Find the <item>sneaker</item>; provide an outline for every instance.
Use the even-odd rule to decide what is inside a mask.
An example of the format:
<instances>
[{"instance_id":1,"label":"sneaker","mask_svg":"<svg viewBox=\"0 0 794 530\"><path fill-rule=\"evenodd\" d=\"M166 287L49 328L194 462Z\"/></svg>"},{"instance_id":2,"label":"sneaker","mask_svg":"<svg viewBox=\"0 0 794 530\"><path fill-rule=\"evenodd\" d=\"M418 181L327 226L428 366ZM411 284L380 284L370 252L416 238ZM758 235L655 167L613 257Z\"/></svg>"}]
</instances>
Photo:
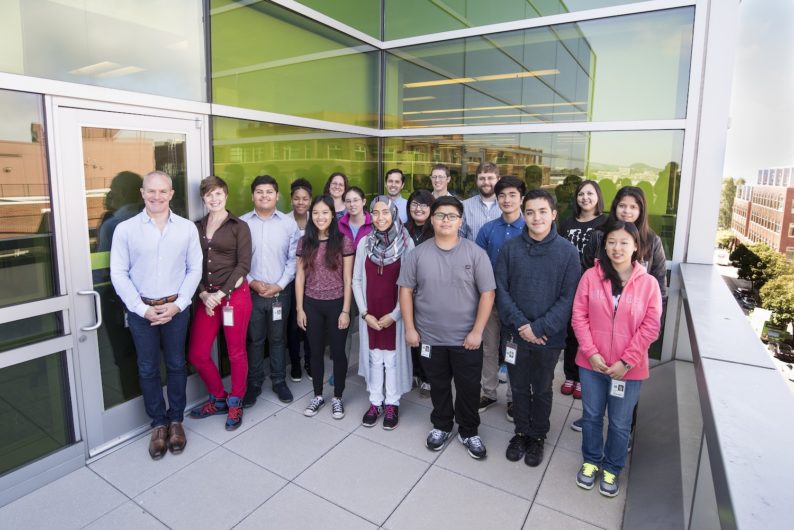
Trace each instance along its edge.
<instances>
[{"instance_id":1,"label":"sneaker","mask_svg":"<svg viewBox=\"0 0 794 530\"><path fill-rule=\"evenodd\" d=\"M583 464L576 477L576 482L578 486L584 489L589 490L593 488L599 468L595 465L590 463L583 463Z\"/></svg>"},{"instance_id":2,"label":"sneaker","mask_svg":"<svg viewBox=\"0 0 794 530\"><path fill-rule=\"evenodd\" d=\"M506 420L512 423L514 423L513 410L513 402L508 402L506 407L505 414Z\"/></svg>"},{"instance_id":3,"label":"sneaker","mask_svg":"<svg viewBox=\"0 0 794 530\"><path fill-rule=\"evenodd\" d=\"M582 386L580 382L576 382L572 393L574 399L581 399L582 397Z\"/></svg>"},{"instance_id":4,"label":"sneaker","mask_svg":"<svg viewBox=\"0 0 794 530\"><path fill-rule=\"evenodd\" d=\"M575 381L566 379L561 386L560 390L563 395L570 395L574 392Z\"/></svg>"},{"instance_id":5,"label":"sneaker","mask_svg":"<svg viewBox=\"0 0 794 530\"><path fill-rule=\"evenodd\" d=\"M299 364L296 364L292 365L290 377L292 382L300 382L302 379L302 371Z\"/></svg>"},{"instance_id":6,"label":"sneaker","mask_svg":"<svg viewBox=\"0 0 794 530\"><path fill-rule=\"evenodd\" d=\"M316 415L321 408L326 404L323 398L319 396L315 396L309 403L304 411L304 415L308 417L312 417Z\"/></svg>"},{"instance_id":7,"label":"sneaker","mask_svg":"<svg viewBox=\"0 0 794 530\"><path fill-rule=\"evenodd\" d=\"M575 431L578 432L582 432L583 427L582 423L584 419L580 417L580 418L574 421L570 424L570 428Z\"/></svg>"},{"instance_id":8,"label":"sneaker","mask_svg":"<svg viewBox=\"0 0 794 530\"><path fill-rule=\"evenodd\" d=\"M332 374L329 378L328 382L329 386L335 386L335 384L334 375Z\"/></svg>"},{"instance_id":9,"label":"sneaker","mask_svg":"<svg viewBox=\"0 0 794 530\"><path fill-rule=\"evenodd\" d=\"M284 381L273 385L273 390L277 395L279 400L284 403L291 403L293 400L293 396L291 392Z\"/></svg>"},{"instance_id":10,"label":"sneaker","mask_svg":"<svg viewBox=\"0 0 794 530\"><path fill-rule=\"evenodd\" d=\"M252 407L256 402L258 397L261 393L261 388L249 388L246 393L243 399L243 407L248 408Z\"/></svg>"},{"instance_id":11,"label":"sneaker","mask_svg":"<svg viewBox=\"0 0 794 530\"><path fill-rule=\"evenodd\" d=\"M332 414L333 418L338 420L344 418L345 414L343 403L341 398L334 397L332 400Z\"/></svg>"},{"instance_id":12,"label":"sneaker","mask_svg":"<svg viewBox=\"0 0 794 530\"><path fill-rule=\"evenodd\" d=\"M426 382L422 382L420 386L419 393L421 398L426 398L430 397L430 392L431 388L430 384Z\"/></svg>"},{"instance_id":13,"label":"sneaker","mask_svg":"<svg viewBox=\"0 0 794 530\"><path fill-rule=\"evenodd\" d=\"M197 419L201 419L216 415L226 414L227 410L227 403L226 398L217 398L213 395L209 395L208 401L199 407L192 409L189 414L191 418Z\"/></svg>"},{"instance_id":14,"label":"sneaker","mask_svg":"<svg viewBox=\"0 0 794 530\"><path fill-rule=\"evenodd\" d=\"M498 373L498 382L501 383L507 383L508 379L508 370L507 365L506 363L502 363L499 368Z\"/></svg>"},{"instance_id":15,"label":"sneaker","mask_svg":"<svg viewBox=\"0 0 794 530\"><path fill-rule=\"evenodd\" d=\"M544 439L539 437L528 437L526 448L526 453L524 458L525 464L531 467L536 467L543 461L544 447Z\"/></svg>"},{"instance_id":16,"label":"sneaker","mask_svg":"<svg viewBox=\"0 0 794 530\"><path fill-rule=\"evenodd\" d=\"M225 424L225 429L228 431L234 431L242 424L243 412L242 400L238 397L230 396L227 398L228 410L227 418Z\"/></svg>"},{"instance_id":17,"label":"sneaker","mask_svg":"<svg viewBox=\"0 0 794 530\"><path fill-rule=\"evenodd\" d=\"M480 459L486 457L486 449L480 437L476 435L471 437L465 438L458 434L458 439L467 449L470 456L475 459Z\"/></svg>"},{"instance_id":18,"label":"sneaker","mask_svg":"<svg viewBox=\"0 0 794 530\"><path fill-rule=\"evenodd\" d=\"M399 419L399 415L398 411L399 407L396 405L386 405L384 408L384 414L383 429L388 430L392 430L397 427Z\"/></svg>"},{"instance_id":19,"label":"sneaker","mask_svg":"<svg viewBox=\"0 0 794 530\"><path fill-rule=\"evenodd\" d=\"M497 402L497 400L483 396L480 398L478 412L481 413L485 412L489 407Z\"/></svg>"},{"instance_id":20,"label":"sneaker","mask_svg":"<svg viewBox=\"0 0 794 530\"><path fill-rule=\"evenodd\" d=\"M519 433L514 435L510 441L506 451L506 457L508 461L515 462L525 456L526 451L527 439L526 435L522 433Z\"/></svg>"},{"instance_id":21,"label":"sneaker","mask_svg":"<svg viewBox=\"0 0 794 530\"><path fill-rule=\"evenodd\" d=\"M430 432L426 440L426 447L434 451L439 451L442 449L452 433L433 428Z\"/></svg>"},{"instance_id":22,"label":"sneaker","mask_svg":"<svg viewBox=\"0 0 794 530\"><path fill-rule=\"evenodd\" d=\"M368 410L364 415L362 419L362 425L366 427L370 427L374 426L377 422L378 418L382 412L382 408L377 405L371 404Z\"/></svg>"},{"instance_id":23,"label":"sneaker","mask_svg":"<svg viewBox=\"0 0 794 530\"><path fill-rule=\"evenodd\" d=\"M599 486L599 492L603 495L609 497L614 497L618 495L619 489L618 477L614 474L604 469Z\"/></svg>"}]
</instances>

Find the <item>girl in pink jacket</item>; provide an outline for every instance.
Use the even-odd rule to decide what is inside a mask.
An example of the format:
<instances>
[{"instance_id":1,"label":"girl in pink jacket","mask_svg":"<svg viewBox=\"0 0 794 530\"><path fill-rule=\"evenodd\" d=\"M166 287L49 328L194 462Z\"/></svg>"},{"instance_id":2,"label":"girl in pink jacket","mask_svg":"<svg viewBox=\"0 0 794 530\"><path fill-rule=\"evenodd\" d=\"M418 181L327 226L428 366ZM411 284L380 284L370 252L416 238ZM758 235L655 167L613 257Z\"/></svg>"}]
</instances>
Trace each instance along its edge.
<instances>
[{"instance_id":1,"label":"girl in pink jacket","mask_svg":"<svg viewBox=\"0 0 794 530\"><path fill-rule=\"evenodd\" d=\"M659 284L636 259L641 253L639 232L633 223L617 221L604 229L604 248L607 260L598 262L582 276L573 304L572 326L580 345L575 362L580 368L583 410L583 464L575 479L580 487L591 490L600 471L599 493L612 498L619 492L618 478L626 460L633 409L639 398L641 381L648 378L648 348L659 334L662 302ZM609 420L606 444L603 440L603 420L607 407Z\"/></svg>"}]
</instances>

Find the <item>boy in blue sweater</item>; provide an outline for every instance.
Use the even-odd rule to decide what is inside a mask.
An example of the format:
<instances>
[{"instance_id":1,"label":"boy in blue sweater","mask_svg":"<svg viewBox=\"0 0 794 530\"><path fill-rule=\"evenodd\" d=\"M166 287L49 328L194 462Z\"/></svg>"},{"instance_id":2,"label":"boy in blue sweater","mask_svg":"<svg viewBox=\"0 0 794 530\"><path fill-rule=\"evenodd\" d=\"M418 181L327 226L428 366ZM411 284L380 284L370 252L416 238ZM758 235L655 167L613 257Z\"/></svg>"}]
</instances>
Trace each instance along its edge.
<instances>
[{"instance_id":1,"label":"boy in blue sweater","mask_svg":"<svg viewBox=\"0 0 794 530\"><path fill-rule=\"evenodd\" d=\"M578 252L572 244L557 233L554 223L557 214L555 197L545 190L535 188L523 197L522 206L526 230L503 245L496 262L497 304L513 397L513 411L515 422L515 435L509 443L506 453L507 460L517 461L523 457L526 464L535 468L542 462L545 438L549 430L549 420L552 404L552 384L556 363L564 346L573 300L581 273Z\"/></svg>"}]
</instances>

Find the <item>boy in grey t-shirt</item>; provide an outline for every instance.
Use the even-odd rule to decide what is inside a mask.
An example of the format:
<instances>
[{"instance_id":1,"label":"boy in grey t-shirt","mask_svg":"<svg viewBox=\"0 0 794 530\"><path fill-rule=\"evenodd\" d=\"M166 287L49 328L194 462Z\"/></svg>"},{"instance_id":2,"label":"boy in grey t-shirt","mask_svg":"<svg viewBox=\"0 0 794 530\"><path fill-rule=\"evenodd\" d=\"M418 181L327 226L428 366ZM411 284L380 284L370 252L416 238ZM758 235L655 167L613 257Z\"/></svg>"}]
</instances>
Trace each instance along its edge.
<instances>
[{"instance_id":1,"label":"boy in grey t-shirt","mask_svg":"<svg viewBox=\"0 0 794 530\"><path fill-rule=\"evenodd\" d=\"M491 264L486 253L474 243L459 237L458 232L462 223L463 206L455 197L439 197L431 208L431 221L436 234L434 240L418 247L406 256L397 282L400 288L400 304L404 322L407 343L411 346L421 346L421 362L430 383L433 408L431 419L434 427L429 434L426 443L429 449L437 451L443 448L456 420L459 427L459 438L473 458L483 458L487 452L477 433L479 422L478 412L482 363L482 334L494 303L496 286ZM453 409L451 381L455 379L456 397Z\"/></svg>"}]
</instances>

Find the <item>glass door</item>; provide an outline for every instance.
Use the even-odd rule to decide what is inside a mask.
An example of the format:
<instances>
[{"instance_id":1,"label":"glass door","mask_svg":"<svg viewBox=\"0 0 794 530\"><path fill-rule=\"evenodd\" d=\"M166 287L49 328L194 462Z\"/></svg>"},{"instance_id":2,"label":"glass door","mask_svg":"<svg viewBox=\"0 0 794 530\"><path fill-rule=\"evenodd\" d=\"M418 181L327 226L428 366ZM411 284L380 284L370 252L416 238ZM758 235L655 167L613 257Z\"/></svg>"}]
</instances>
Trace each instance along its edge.
<instances>
[{"instance_id":1,"label":"glass door","mask_svg":"<svg viewBox=\"0 0 794 530\"><path fill-rule=\"evenodd\" d=\"M70 296L75 318L74 323L89 453L93 455L148 428L149 418L145 415L138 379L135 348L126 323L125 308L110 282L109 267L113 233L118 224L138 214L143 207L140 189L143 175L154 170L164 171L172 177L175 194L170 206L174 212L188 218L202 215L197 199L190 200L188 190L196 190L203 173L202 164L200 119L188 115L186 119L146 116L70 108L58 108L56 130L63 150L59 158L66 204L65 219L68 236L68 258L67 273L71 280ZM201 385L191 377L188 384L188 401L198 399Z\"/></svg>"}]
</instances>

